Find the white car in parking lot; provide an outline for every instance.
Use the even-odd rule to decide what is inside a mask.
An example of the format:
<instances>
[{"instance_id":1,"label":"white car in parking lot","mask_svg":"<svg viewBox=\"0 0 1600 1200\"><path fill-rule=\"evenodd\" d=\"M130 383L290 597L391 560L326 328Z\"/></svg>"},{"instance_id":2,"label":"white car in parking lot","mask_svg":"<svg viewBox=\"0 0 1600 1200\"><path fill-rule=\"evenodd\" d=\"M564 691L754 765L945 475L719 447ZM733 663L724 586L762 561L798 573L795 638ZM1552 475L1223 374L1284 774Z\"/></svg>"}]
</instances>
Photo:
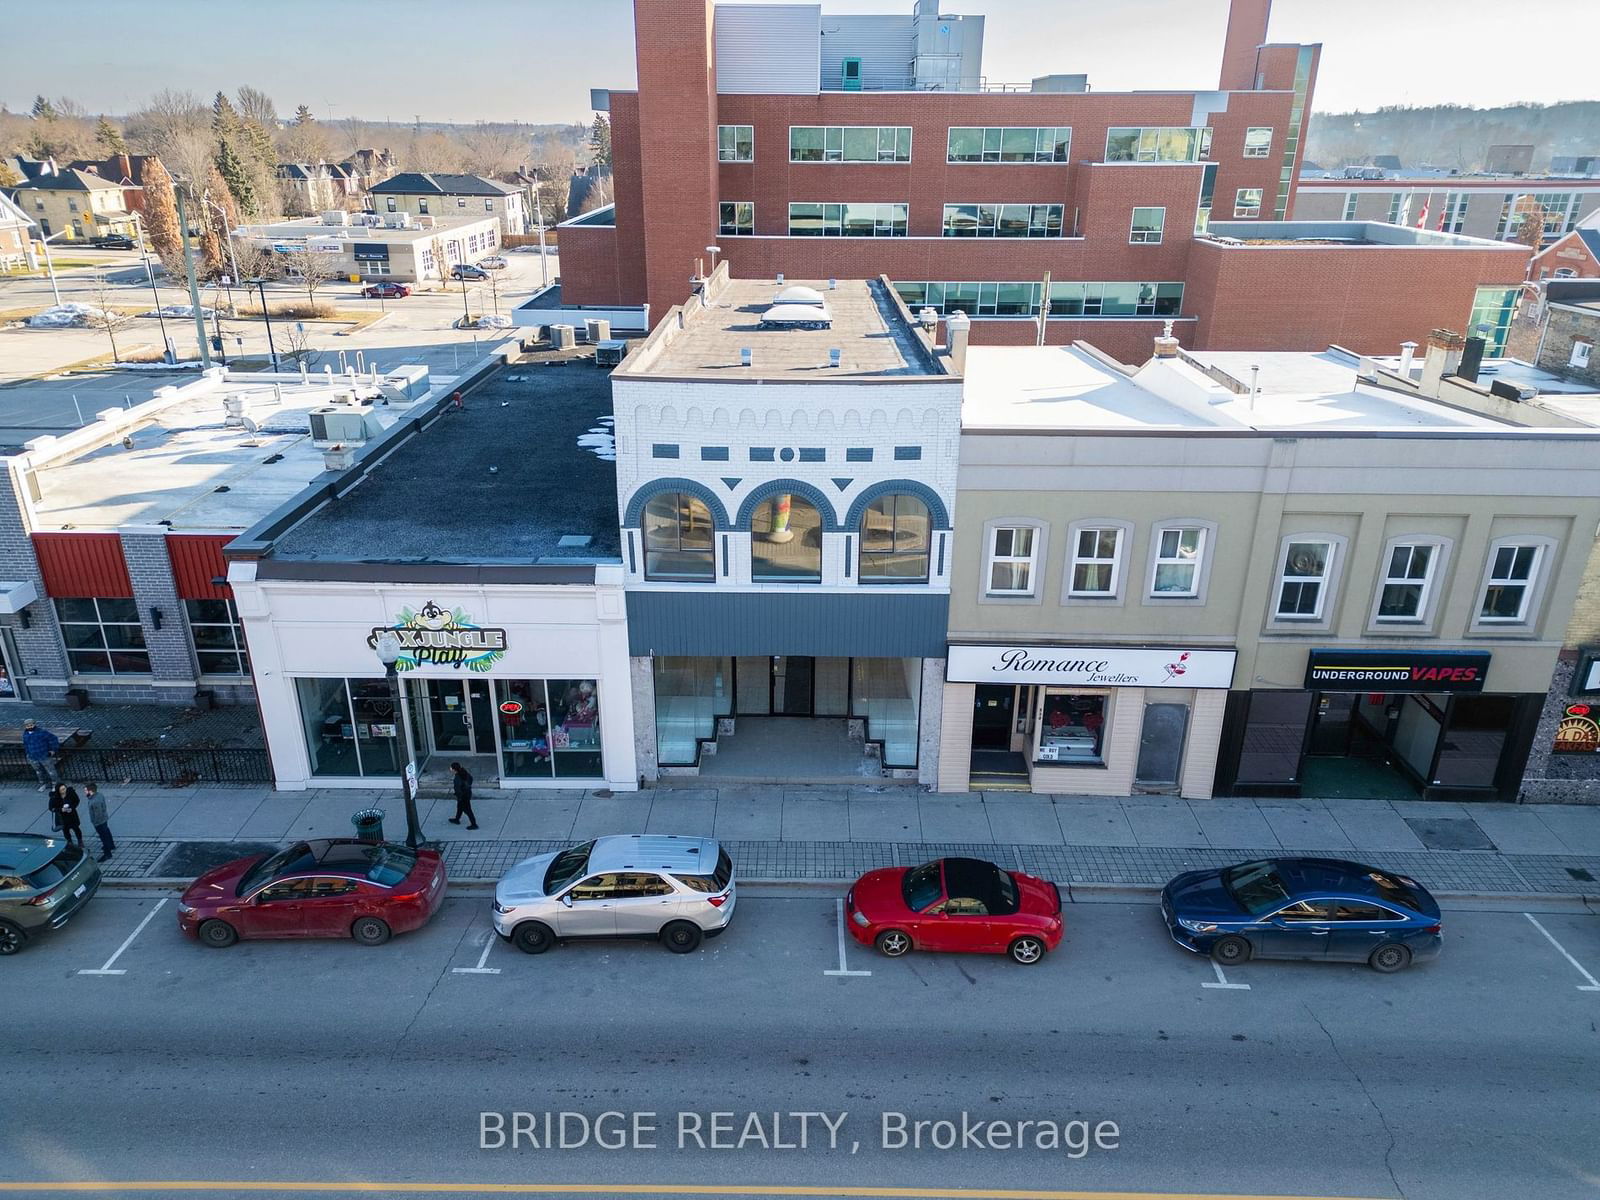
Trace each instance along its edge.
<instances>
[{"instance_id":1,"label":"white car in parking lot","mask_svg":"<svg viewBox=\"0 0 1600 1200\"><path fill-rule=\"evenodd\" d=\"M559 852L532 857L513 866L497 884L493 920L497 932L527 953L542 953L561 941L598 938L656 939L676 954L696 950L704 937L718 935L729 925L737 902L732 860L714 839L668 835L607 835Z\"/></svg>"}]
</instances>

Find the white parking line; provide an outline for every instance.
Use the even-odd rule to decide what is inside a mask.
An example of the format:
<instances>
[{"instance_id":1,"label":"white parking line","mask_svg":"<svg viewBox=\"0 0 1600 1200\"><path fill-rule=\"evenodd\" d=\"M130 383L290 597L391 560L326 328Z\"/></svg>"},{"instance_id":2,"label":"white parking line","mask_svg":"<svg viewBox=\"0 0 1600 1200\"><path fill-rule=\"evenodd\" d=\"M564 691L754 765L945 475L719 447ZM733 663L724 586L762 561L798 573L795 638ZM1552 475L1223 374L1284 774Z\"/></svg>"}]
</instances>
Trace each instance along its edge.
<instances>
[{"instance_id":1,"label":"white parking line","mask_svg":"<svg viewBox=\"0 0 1600 1200\"><path fill-rule=\"evenodd\" d=\"M453 973L466 974L500 974L501 970L497 968L487 968L485 964L498 936L492 927L484 934L484 947L476 966L464 968L458 967L452 969Z\"/></svg>"},{"instance_id":2,"label":"white parking line","mask_svg":"<svg viewBox=\"0 0 1600 1200\"><path fill-rule=\"evenodd\" d=\"M1546 929L1530 912L1523 914L1550 943L1587 981L1587 985L1577 985L1577 990L1588 992L1600 992L1600 982L1573 957Z\"/></svg>"},{"instance_id":3,"label":"white parking line","mask_svg":"<svg viewBox=\"0 0 1600 1200\"><path fill-rule=\"evenodd\" d=\"M168 898L162 898L143 919L136 928L106 962L98 969L86 969L77 971L78 975L101 976L116 976L125 975L126 971L122 969L112 969L113 965L128 948L166 903Z\"/></svg>"},{"instance_id":4,"label":"white parking line","mask_svg":"<svg viewBox=\"0 0 1600 1200\"><path fill-rule=\"evenodd\" d=\"M1251 990L1251 984L1230 983L1219 964L1212 959L1211 963L1217 978L1217 982L1203 982L1200 986L1204 989L1233 990Z\"/></svg>"},{"instance_id":5,"label":"white parking line","mask_svg":"<svg viewBox=\"0 0 1600 1200\"><path fill-rule=\"evenodd\" d=\"M848 970L846 956L846 935L843 899L836 899L836 907L839 965L838 970L824 970L823 975L835 977L870 977L872 971Z\"/></svg>"}]
</instances>

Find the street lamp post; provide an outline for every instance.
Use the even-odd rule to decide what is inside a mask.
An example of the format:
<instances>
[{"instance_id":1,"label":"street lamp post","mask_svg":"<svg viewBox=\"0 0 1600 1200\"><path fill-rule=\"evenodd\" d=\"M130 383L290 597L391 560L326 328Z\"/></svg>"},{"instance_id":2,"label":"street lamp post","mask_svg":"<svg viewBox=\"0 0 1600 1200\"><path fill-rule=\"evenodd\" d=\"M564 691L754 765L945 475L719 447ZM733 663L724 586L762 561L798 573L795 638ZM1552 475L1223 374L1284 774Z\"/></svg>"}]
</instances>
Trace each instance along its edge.
<instances>
[{"instance_id":1,"label":"street lamp post","mask_svg":"<svg viewBox=\"0 0 1600 1200\"><path fill-rule=\"evenodd\" d=\"M190 232L184 202L188 182L179 180L175 190L186 275L196 329L197 342L202 368L209 369L211 365L210 349L201 306L196 272L190 244Z\"/></svg>"},{"instance_id":2,"label":"street lamp post","mask_svg":"<svg viewBox=\"0 0 1600 1200\"><path fill-rule=\"evenodd\" d=\"M468 307L468 298L467 281L464 271L460 277L460 281L462 286L463 304L463 329L469 328L471 324L470 313Z\"/></svg>"},{"instance_id":3,"label":"street lamp post","mask_svg":"<svg viewBox=\"0 0 1600 1200\"><path fill-rule=\"evenodd\" d=\"M232 238L233 234L226 210L214 202L209 200L209 189L202 196L203 203L216 210L221 217L223 221L233 278L239 278L239 272Z\"/></svg>"},{"instance_id":4,"label":"street lamp post","mask_svg":"<svg viewBox=\"0 0 1600 1200\"><path fill-rule=\"evenodd\" d=\"M161 331L165 359L169 364L177 362L175 348L167 333L160 294L154 277L153 270L145 240L141 214L136 211L134 216L141 257L156 305L156 313Z\"/></svg>"},{"instance_id":5,"label":"street lamp post","mask_svg":"<svg viewBox=\"0 0 1600 1200\"><path fill-rule=\"evenodd\" d=\"M542 286L547 288L549 284L548 267L546 257L545 223L542 213L542 204L539 193L539 183L536 175L532 189L534 201L537 224Z\"/></svg>"},{"instance_id":6,"label":"street lamp post","mask_svg":"<svg viewBox=\"0 0 1600 1200\"><path fill-rule=\"evenodd\" d=\"M257 286L260 297L263 317L265 322L273 373L278 373L279 367L265 293L265 277L258 277L242 282L247 286Z\"/></svg>"},{"instance_id":7,"label":"street lamp post","mask_svg":"<svg viewBox=\"0 0 1600 1200\"><path fill-rule=\"evenodd\" d=\"M376 637L375 650L393 692L397 715L401 723L405 760L401 773L407 825L406 844L414 849L423 843L424 837L418 814L413 779L415 756L411 728L409 702L403 685L398 675L397 664L401 651L399 637L391 630L385 630Z\"/></svg>"},{"instance_id":8,"label":"street lamp post","mask_svg":"<svg viewBox=\"0 0 1600 1200\"><path fill-rule=\"evenodd\" d=\"M60 306L62 302L53 268L53 263L50 253L49 244L51 240L65 235L69 231L61 230L54 234L43 237L40 242L44 249L47 272L54 296L56 306Z\"/></svg>"}]
</instances>

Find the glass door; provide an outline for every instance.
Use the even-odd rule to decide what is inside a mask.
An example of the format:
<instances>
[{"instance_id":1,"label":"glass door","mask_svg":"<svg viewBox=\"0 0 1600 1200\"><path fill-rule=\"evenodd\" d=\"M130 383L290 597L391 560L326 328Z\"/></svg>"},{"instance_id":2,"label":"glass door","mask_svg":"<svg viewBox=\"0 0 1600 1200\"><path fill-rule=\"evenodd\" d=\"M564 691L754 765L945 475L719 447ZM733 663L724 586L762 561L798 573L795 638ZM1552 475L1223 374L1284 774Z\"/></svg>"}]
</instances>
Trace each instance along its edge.
<instances>
[{"instance_id":1,"label":"glass door","mask_svg":"<svg viewBox=\"0 0 1600 1200\"><path fill-rule=\"evenodd\" d=\"M772 660L772 698L771 711L777 715L812 716L814 711L814 659L809 656L774 656Z\"/></svg>"},{"instance_id":2,"label":"glass door","mask_svg":"<svg viewBox=\"0 0 1600 1200\"><path fill-rule=\"evenodd\" d=\"M496 753L495 730L489 680L478 676L464 681L467 697L467 723L472 745L471 753L492 755Z\"/></svg>"},{"instance_id":3,"label":"glass door","mask_svg":"<svg viewBox=\"0 0 1600 1200\"><path fill-rule=\"evenodd\" d=\"M472 722L462 682L447 680L428 680L425 684L427 698L428 726L432 750L437 753L472 754L473 750Z\"/></svg>"}]
</instances>

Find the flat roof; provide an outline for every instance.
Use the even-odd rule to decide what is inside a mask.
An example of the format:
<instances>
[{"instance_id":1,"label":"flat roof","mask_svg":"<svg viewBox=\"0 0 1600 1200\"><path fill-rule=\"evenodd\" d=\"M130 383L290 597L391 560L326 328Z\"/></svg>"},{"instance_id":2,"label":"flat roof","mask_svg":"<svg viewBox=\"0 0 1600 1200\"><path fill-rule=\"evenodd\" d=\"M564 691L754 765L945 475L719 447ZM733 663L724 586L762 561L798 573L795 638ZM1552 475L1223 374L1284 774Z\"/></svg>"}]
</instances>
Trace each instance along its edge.
<instances>
[{"instance_id":1,"label":"flat roof","mask_svg":"<svg viewBox=\"0 0 1600 1200\"><path fill-rule=\"evenodd\" d=\"M472 225L489 223L498 224L500 219L494 212L462 215L451 214L431 217L431 225L418 224L419 218L413 215L409 227L395 227L352 223L345 225L328 225L315 218L237 227L234 232L236 236L266 240L311 238L347 241L383 242L390 241L412 241Z\"/></svg>"},{"instance_id":2,"label":"flat roof","mask_svg":"<svg viewBox=\"0 0 1600 1200\"><path fill-rule=\"evenodd\" d=\"M670 313L617 373L625 377L693 377L731 381L757 378L790 382L836 380L847 377L944 376L943 367L928 351L881 280L839 279L831 288L828 281L728 279L724 283L715 275L710 303L685 306L682 328L676 326ZM832 323L826 329L764 328L760 320L782 290L796 286L810 287L822 295ZM829 350L841 351L840 367L830 367ZM752 351L752 365L742 366L741 350Z\"/></svg>"},{"instance_id":3,"label":"flat roof","mask_svg":"<svg viewBox=\"0 0 1600 1200\"><path fill-rule=\"evenodd\" d=\"M1198 238L1198 242L1229 247L1293 246L1311 248L1369 247L1390 249L1445 248L1506 251L1527 256L1529 250L1520 244L1385 222L1361 220L1341 221L1325 220L1214 220Z\"/></svg>"},{"instance_id":4,"label":"flat roof","mask_svg":"<svg viewBox=\"0 0 1600 1200\"><path fill-rule=\"evenodd\" d=\"M1179 358L1155 359L1126 372L1081 344L1062 347L972 347L967 353L963 430L1031 429L1104 431L1245 432L1503 432L1517 427L1443 405L1364 385L1356 377L1357 360L1336 353L1192 351ZM1252 367L1258 367L1255 399L1249 397Z\"/></svg>"},{"instance_id":5,"label":"flat roof","mask_svg":"<svg viewBox=\"0 0 1600 1200\"><path fill-rule=\"evenodd\" d=\"M410 410L411 404L393 396L386 405L374 377L316 376L304 385L295 377L227 373L218 369L170 394L62 436L35 441L20 456L31 467L37 495L32 505L35 528L46 530L83 529L115 530L124 526L166 524L175 530L216 531L245 530L304 489L326 471L323 452L312 443L309 411L328 406L340 395L373 405L372 416L386 428ZM243 398L254 429L227 426L224 404L227 398Z\"/></svg>"},{"instance_id":6,"label":"flat roof","mask_svg":"<svg viewBox=\"0 0 1600 1200\"><path fill-rule=\"evenodd\" d=\"M574 351L535 351L496 371L468 393L461 409L447 408L434 422L395 445L348 493L327 502L276 541L268 556L278 560L359 563L510 563L615 561L620 554L610 373L595 366L592 347Z\"/></svg>"}]
</instances>

